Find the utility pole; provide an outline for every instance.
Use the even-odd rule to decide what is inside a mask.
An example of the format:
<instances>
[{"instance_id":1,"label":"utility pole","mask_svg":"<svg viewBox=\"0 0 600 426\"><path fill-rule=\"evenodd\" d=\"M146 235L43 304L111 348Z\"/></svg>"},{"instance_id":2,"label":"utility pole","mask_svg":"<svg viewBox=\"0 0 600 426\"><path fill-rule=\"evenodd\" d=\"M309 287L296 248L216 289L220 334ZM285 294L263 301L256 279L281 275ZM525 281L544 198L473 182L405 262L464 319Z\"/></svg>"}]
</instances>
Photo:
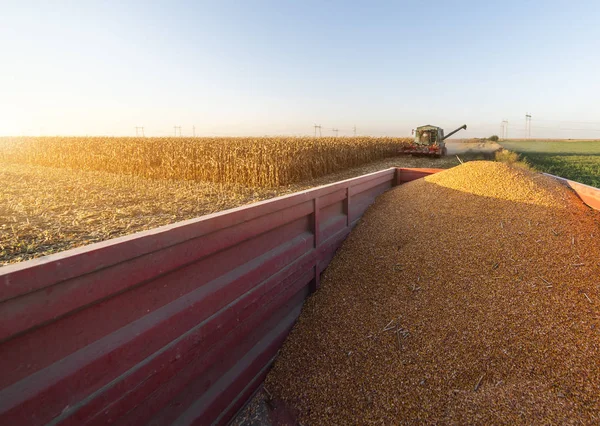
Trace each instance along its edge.
<instances>
[{"instance_id":1,"label":"utility pole","mask_svg":"<svg viewBox=\"0 0 600 426\"><path fill-rule=\"evenodd\" d=\"M322 136L321 131L322 126L320 125L316 125L315 123L314 128L314 136L316 139L317 135L317 128L319 131L319 137L321 137Z\"/></svg>"},{"instance_id":2,"label":"utility pole","mask_svg":"<svg viewBox=\"0 0 600 426\"><path fill-rule=\"evenodd\" d=\"M144 132L144 127L138 126L135 127L136 133L136 137L142 136L140 137L145 137Z\"/></svg>"},{"instance_id":3,"label":"utility pole","mask_svg":"<svg viewBox=\"0 0 600 426\"><path fill-rule=\"evenodd\" d=\"M354 137L356 137L356 127L354 124L353 129Z\"/></svg>"},{"instance_id":4,"label":"utility pole","mask_svg":"<svg viewBox=\"0 0 600 426\"><path fill-rule=\"evenodd\" d=\"M503 139L507 139L508 137L508 120L503 120L501 125L502 133L502 137Z\"/></svg>"},{"instance_id":5,"label":"utility pole","mask_svg":"<svg viewBox=\"0 0 600 426\"><path fill-rule=\"evenodd\" d=\"M195 126L193 126L193 137L195 137Z\"/></svg>"},{"instance_id":6,"label":"utility pole","mask_svg":"<svg viewBox=\"0 0 600 426\"><path fill-rule=\"evenodd\" d=\"M332 131L335 132L335 137L339 136L338 135L338 130L337 128L333 128Z\"/></svg>"},{"instance_id":7,"label":"utility pole","mask_svg":"<svg viewBox=\"0 0 600 426\"><path fill-rule=\"evenodd\" d=\"M526 137L529 138L531 137L531 114L527 113L526 114L525 116L526 120Z\"/></svg>"}]
</instances>

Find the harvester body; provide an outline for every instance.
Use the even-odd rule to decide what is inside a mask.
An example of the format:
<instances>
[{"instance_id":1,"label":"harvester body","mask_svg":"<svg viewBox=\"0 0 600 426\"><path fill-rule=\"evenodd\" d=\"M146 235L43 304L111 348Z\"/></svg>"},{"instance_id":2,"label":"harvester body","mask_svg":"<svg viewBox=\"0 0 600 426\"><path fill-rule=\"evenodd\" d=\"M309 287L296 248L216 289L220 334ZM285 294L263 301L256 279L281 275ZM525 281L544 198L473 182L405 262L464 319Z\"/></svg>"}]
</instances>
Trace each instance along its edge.
<instances>
[{"instance_id":1,"label":"harvester body","mask_svg":"<svg viewBox=\"0 0 600 426\"><path fill-rule=\"evenodd\" d=\"M403 152L413 154L427 155L439 157L447 154L447 149L444 141L446 139L460 130L468 128L466 124L444 136L444 130L440 127L429 125L419 126L414 132L414 139L413 143L404 147Z\"/></svg>"}]
</instances>

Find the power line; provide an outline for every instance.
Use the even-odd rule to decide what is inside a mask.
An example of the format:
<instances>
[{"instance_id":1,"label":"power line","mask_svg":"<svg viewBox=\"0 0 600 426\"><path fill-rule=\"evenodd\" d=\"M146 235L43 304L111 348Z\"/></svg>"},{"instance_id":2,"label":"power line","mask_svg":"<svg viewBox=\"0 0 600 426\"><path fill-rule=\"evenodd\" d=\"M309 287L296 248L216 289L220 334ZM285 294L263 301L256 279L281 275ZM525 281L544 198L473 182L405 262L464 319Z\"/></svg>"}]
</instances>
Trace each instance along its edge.
<instances>
[{"instance_id":1,"label":"power line","mask_svg":"<svg viewBox=\"0 0 600 426\"><path fill-rule=\"evenodd\" d=\"M584 128L570 128L554 127L536 126L536 129L545 129L559 131L600 131L600 129Z\"/></svg>"},{"instance_id":2,"label":"power line","mask_svg":"<svg viewBox=\"0 0 600 426\"><path fill-rule=\"evenodd\" d=\"M536 118L536 129L545 130L550 130L554 132L561 131L593 132L600 132L600 128L596 127L592 128L588 127L562 127L560 123L598 124L600 124L600 122L586 122L578 121L554 120L540 119ZM531 113L525 113L525 128L514 128L512 132L523 132L526 138L531 138L533 125L533 121ZM503 119L500 125L501 134L503 139L508 139L508 128L509 120ZM557 126L541 126L537 125L537 122L552 123L557 123Z\"/></svg>"},{"instance_id":3,"label":"power line","mask_svg":"<svg viewBox=\"0 0 600 426\"><path fill-rule=\"evenodd\" d=\"M595 124L600 125L600 122L577 121L561 120L553 120L536 118L536 121L550 122L563 123L585 124Z\"/></svg>"}]
</instances>

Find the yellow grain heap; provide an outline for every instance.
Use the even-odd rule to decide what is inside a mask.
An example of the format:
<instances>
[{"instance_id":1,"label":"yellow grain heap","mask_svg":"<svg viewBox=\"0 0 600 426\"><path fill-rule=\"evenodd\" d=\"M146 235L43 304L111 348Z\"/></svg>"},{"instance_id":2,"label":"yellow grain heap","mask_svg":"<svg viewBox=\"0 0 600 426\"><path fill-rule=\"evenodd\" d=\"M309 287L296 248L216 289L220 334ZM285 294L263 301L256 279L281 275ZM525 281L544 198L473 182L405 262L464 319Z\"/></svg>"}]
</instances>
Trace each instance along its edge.
<instances>
[{"instance_id":1,"label":"yellow grain heap","mask_svg":"<svg viewBox=\"0 0 600 426\"><path fill-rule=\"evenodd\" d=\"M100 171L158 179L189 180L255 187L275 187L314 178L381 159L398 155L402 145L408 142L409 138L335 137L312 138L307 137L183 138L50 137L33 138L0 138L0 162L10 162L93 171Z\"/></svg>"},{"instance_id":2,"label":"yellow grain heap","mask_svg":"<svg viewBox=\"0 0 600 426\"><path fill-rule=\"evenodd\" d=\"M598 424L600 417L600 369L597 364L600 357L600 214L588 208L571 191L550 178L499 163L472 162L402 186L385 193L376 201L344 244L324 274L321 289L308 300L299 319L267 379L266 388L276 399L283 400L305 425L342 424Z\"/></svg>"}]
</instances>

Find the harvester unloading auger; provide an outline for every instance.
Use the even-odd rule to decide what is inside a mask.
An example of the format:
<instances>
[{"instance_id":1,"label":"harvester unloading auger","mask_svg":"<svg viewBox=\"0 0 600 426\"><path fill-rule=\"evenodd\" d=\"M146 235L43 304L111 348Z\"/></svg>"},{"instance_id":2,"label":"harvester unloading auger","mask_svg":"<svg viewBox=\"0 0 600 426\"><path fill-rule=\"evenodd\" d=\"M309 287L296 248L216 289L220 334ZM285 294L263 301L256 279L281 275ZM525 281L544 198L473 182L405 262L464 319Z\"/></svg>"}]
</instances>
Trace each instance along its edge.
<instances>
[{"instance_id":1,"label":"harvester unloading auger","mask_svg":"<svg viewBox=\"0 0 600 426\"><path fill-rule=\"evenodd\" d=\"M415 136L413 143L402 148L402 152L404 153L426 155L441 157L447 154L447 149L444 140L463 129L467 130L467 125L465 124L449 133L448 135L444 136L444 130L440 127L428 125L417 127L417 129L413 132Z\"/></svg>"}]
</instances>

